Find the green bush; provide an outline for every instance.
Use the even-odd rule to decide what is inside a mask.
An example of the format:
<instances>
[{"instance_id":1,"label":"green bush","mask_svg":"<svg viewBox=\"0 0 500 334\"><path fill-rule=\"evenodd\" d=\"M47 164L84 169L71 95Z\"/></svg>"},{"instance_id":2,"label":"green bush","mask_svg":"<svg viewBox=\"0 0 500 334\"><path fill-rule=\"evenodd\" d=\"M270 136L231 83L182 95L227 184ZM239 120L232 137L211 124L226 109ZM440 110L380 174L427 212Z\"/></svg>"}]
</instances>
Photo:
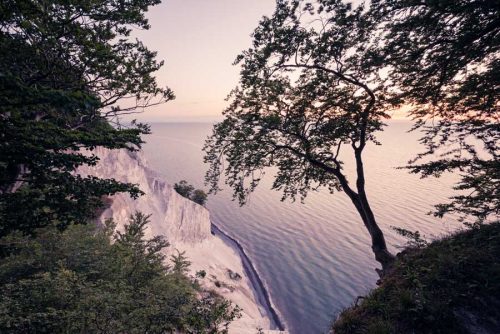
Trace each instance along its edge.
<instances>
[{"instance_id":1,"label":"green bush","mask_svg":"<svg viewBox=\"0 0 500 334\"><path fill-rule=\"evenodd\" d=\"M500 223L491 223L438 240L431 243L423 242L417 233L406 233L412 240L406 249L398 255L395 265L381 281L380 286L363 299L361 303L343 311L331 328L338 334L361 334L384 333L392 334L465 333L476 332L494 333L498 332L498 320L500 316L500 266L498 262L500 255Z\"/></svg>"},{"instance_id":2,"label":"green bush","mask_svg":"<svg viewBox=\"0 0 500 334\"><path fill-rule=\"evenodd\" d=\"M122 233L114 233L114 222L108 221L103 229L90 225L73 225L62 233L51 227L39 230L36 238L25 237L20 234L12 234L0 240L1 249L8 254L0 263L0 333L162 333L179 331L202 333L222 333L229 323L239 315L239 309L217 295L198 290L195 284L184 275L188 261L182 257L181 265L167 266L162 251L169 244L161 237L144 240L144 231L149 217L136 212Z\"/></svg>"},{"instance_id":3,"label":"green bush","mask_svg":"<svg viewBox=\"0 0 500 334\"><path fill-rule=\"evenodd\" d=\"M197 189L192 193L191 200L201 205L203 205L206 203L207 199L207 195L203 190Z\"/></svg>"},{"instance_id":4,"label":"green bush","mask_svg":"<svg viewBox=\"0 0 500 334\"><path fill-rule=\"evenodd\" d=\"M193 191L194 191L194 187L191 185L186 182L188 181L182 180L178 183L175 183L174 188L178 194L179 193L182 196L186 198L190 198Z\"/></svg>"},{"instance_id":5,"label":"green bush","mask_svg":"<svg viewBox=\"0 0 500 334\"><path fill-rule=\"evenodd\" d=\"M198 204L203 205L207 202L207 195L204 191L200 189L196 189L186 181L182 179L179 183L175 183L174 186L174 190L182 196L191 200Z\"/></svg>"}]
</instances>

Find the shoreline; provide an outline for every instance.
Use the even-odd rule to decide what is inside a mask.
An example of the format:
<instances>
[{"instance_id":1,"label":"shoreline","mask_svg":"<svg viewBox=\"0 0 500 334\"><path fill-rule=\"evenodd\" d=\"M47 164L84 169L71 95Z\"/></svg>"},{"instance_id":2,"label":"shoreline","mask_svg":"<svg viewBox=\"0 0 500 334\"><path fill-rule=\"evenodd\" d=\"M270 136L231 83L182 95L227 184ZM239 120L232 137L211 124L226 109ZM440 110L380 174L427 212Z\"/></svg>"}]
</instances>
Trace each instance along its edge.
<instances>
[{"instance_id":1,"label":"shoreline","mask_svg":"<svg viewBox=\"0 0 500 334\"><path fill-rule=\"evenodd\" d=\"M276 329L280 331L286 331L284 323L280 318L271 301L270 296L263 282L253 264L241 245L238 241L219 228L212 220L211 223L211 233L219 237L237 251L241 258L244 270L252 285L252 287L256 295L258 303L263 307L270 321L271 326L273 330Z\"/></svg>"}]
</instances>

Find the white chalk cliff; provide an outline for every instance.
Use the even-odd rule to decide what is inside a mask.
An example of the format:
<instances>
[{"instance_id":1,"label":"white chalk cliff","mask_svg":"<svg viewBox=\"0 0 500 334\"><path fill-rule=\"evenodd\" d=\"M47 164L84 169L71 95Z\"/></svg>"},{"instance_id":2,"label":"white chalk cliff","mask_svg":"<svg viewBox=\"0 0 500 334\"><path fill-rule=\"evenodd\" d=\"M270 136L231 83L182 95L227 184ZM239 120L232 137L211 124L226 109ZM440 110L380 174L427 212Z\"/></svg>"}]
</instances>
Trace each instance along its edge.
<instances>
[{"instance_id":1,"label":"white chalk cliff","mask_svg":"<svg viewBox=\"0 0 500 334\"><path fill-rule=\"evenodd\" d=\"M262 328L265 333L275 333L271 328L271 322L264 308L259 304L254 287L245 273L240 256L236 249L211 232L211 225L209 211L203 207L181 196L154 171L147 164L142 152L129 152L125 150L113 150L99 149L95 152L100 158L100 162L95 167L81 167L78 172L83 175L92 175L102 178L113 178L119 181L137 184L145 194L136 200L131 199L127 194L118 194L112 197L110 205L101 215L100 220L112 217L117 224L118 229L128 222L129 215L137 211L152 215L146 236L164 235L171 245L166 251L167 255L172 254L175 250L184 251L191 262L191 275L200 270L205 270L207 274L205 278L200 280L204 287L214 290L235 304L242 308L242 317L231 324L229 333L257 333L256 328ZM235 280L228 276L230 271L241 275L241 279ZM220 287L214 286L217 280Z\"/></svg>"}]
</instances>

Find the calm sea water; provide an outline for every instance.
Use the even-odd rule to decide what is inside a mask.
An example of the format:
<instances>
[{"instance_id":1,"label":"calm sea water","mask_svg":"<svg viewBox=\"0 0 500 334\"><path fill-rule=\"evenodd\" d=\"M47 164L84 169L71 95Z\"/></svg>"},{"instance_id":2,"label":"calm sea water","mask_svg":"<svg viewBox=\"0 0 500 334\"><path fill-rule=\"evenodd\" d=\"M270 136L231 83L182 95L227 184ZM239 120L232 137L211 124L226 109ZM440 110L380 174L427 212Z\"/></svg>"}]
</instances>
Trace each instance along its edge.
<instances>
[{"instance_id":1,"label":"calm sea water","mask_svg":"<svg viewBox=\"0 0 500 334\"><path fill-rule=\"evenodd\" d=\"M342 193L330 194L327 190L311 193L303 205L298 201L294 203L280 201L281 194L270 190L271 178L267 176L252 196L248 204L242 207L231 201L231 190L225 187L223 192L209 198L208 205L213 219L241 243L251 258L270 292L272 300L286 322L291 333L323 333L340 310L351 304L358 295L363 295L376 286L377 275L374 270L377 266L369 245L369 236L349 199ZM453 177L449 176L438 179L421 179L395 167L402 166L416 153L422 150L417 141L418 133L406 133L412 124L402 121L393 121L379 136L382 146L369 145L364 152L368 195L379 223L384 231L392 251L397 252L397 246L404 244L404 240L391 230L389 226L397 226L419 231L430 238L452 231L460 226L452 217L441 220L425 214L437 203L442 202L452 193ZM202 162L203 153L201 149L205 139L211 132L212 124L180 123L152 123L153 134L147 137L144 151L152 166L162 174L171 183L184 179L198 187L203 187L203 180L206 167ZM348 159L346 163L346 172L352 171L353 162Z\"/></svg>"}]
</instances>

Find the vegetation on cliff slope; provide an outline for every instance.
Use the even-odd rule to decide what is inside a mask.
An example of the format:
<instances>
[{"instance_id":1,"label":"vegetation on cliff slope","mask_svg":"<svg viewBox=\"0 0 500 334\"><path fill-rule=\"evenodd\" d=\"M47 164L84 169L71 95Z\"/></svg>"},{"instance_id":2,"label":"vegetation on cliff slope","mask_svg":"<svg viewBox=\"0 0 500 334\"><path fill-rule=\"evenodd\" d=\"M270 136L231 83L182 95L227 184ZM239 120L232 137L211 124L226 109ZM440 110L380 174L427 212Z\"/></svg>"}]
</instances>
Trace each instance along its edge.
<instances>
[{"instance_id":1,"label":"vegetation on cliff slope","mask_svg":"<svg viewBox=\"0 0 500 334\"><path fill-rule=\"evenodd\" d=\"M99 231L93 223L82 227L93 220L103 206L102 199L120 192L127 192L134 199L143 193L136 185L74 173L80 165L96 165L99 159L92 151L99 146L111 149L138 150L143 142L140 135L150 133L147 125L133 122L125 127L120 124L120 115L141 112L147 107L171 100L175 97L169 88L159 86L154 73L164 64L141 41L130 37L133 29L150 29L145 14L151 6L159 4L160 0L115 1L111 0L8 0L0 2L0 311L0 333L162 333L177 332L216 333L225 331L227 323L238 315L238 310L227 301L208 292L202 291L186 276L186 261L178 254L171 268L166 266L161 250L169 244L160 237L145 241L143 230L148 218L137 213L123 233L113 234L113 225Z\"/></svg>"},{"instance_id":2,"label":"vegetation on cliff slope","mask_svg":"<svg viewBox=\"0 0 500 334\"><path fill-rule=\"evenodd\" d=\"M196 189L190 184L185 180L181 180L179 183L175 183L174 186L174 190L179 194L184 197L189 199L200 205L205 205L207 201L207 194L201 189Z\"/></svg>"},{"instance_id":3,"label":"vegetation on cliff slope","mask_svg":"<svg viewBox=\"0 0 500 334\"><path fill-rule=\"evenodd\" d=\"M368 333L372 334L435 333L470 333L472 329L481 329L480 333L497 333L500 326L500 245L500 222L458 233L434 242L422 248L409 248L398 255L394 267L382 280L380 286L354 306L343 311L332 327L336 334Z\"/></svg>"},{"instance_id":4,"label":"vegetation on cliff slope","mask_svg":"<svg viewBox=\"0 0 500 334\"><path fill-rule=\"evenodd\" d=\"M72 225L62 233L53 227L44 228L38 231L35 239L18 234L0 239L3 250L11 253L0 261L0 333L170 333L178 331L190 333L223 333L229 322L238 316L238 310L227 301L210 292L200 290L194 282L185 275L186 262L174 256L172 266L165 265L165 257L161 252L169 243L160 236L148 240L144 239L144 230L149 218L137 212L122 233L114 233L114 224L109 220L105 229L90 225Z\"/></svg>"},{"instance_id":5,"label":"vegetation on cliff slope","mask_svg":"<svg viewBox=\"0 0 500 334\"><path fill-rule=\"evenodd\" d=\"M160 88L153 74L163 65L156 58L156 53L148 49L141 41L130 38L132 28L149 29L145 13L149 7L159 4L159 0L111 1L63 0L7 0L0 3L0 237L16 230L31 234L37 228L55 224L61 229L75 223L85 223L94 216L101 204L101 197L120 192L128 192L135 198L141 193L135 185L122 183L115 180L75 175L73 171L80 165L94 165L98 160L96 155L83 153L96 147L137 149L142 143L141 135L150 132L147 125L135 123L125 128L118 124L117 115L142 112L146 107L172 99L174 94L167 88Z\"/></svg>"}]
</instances>

